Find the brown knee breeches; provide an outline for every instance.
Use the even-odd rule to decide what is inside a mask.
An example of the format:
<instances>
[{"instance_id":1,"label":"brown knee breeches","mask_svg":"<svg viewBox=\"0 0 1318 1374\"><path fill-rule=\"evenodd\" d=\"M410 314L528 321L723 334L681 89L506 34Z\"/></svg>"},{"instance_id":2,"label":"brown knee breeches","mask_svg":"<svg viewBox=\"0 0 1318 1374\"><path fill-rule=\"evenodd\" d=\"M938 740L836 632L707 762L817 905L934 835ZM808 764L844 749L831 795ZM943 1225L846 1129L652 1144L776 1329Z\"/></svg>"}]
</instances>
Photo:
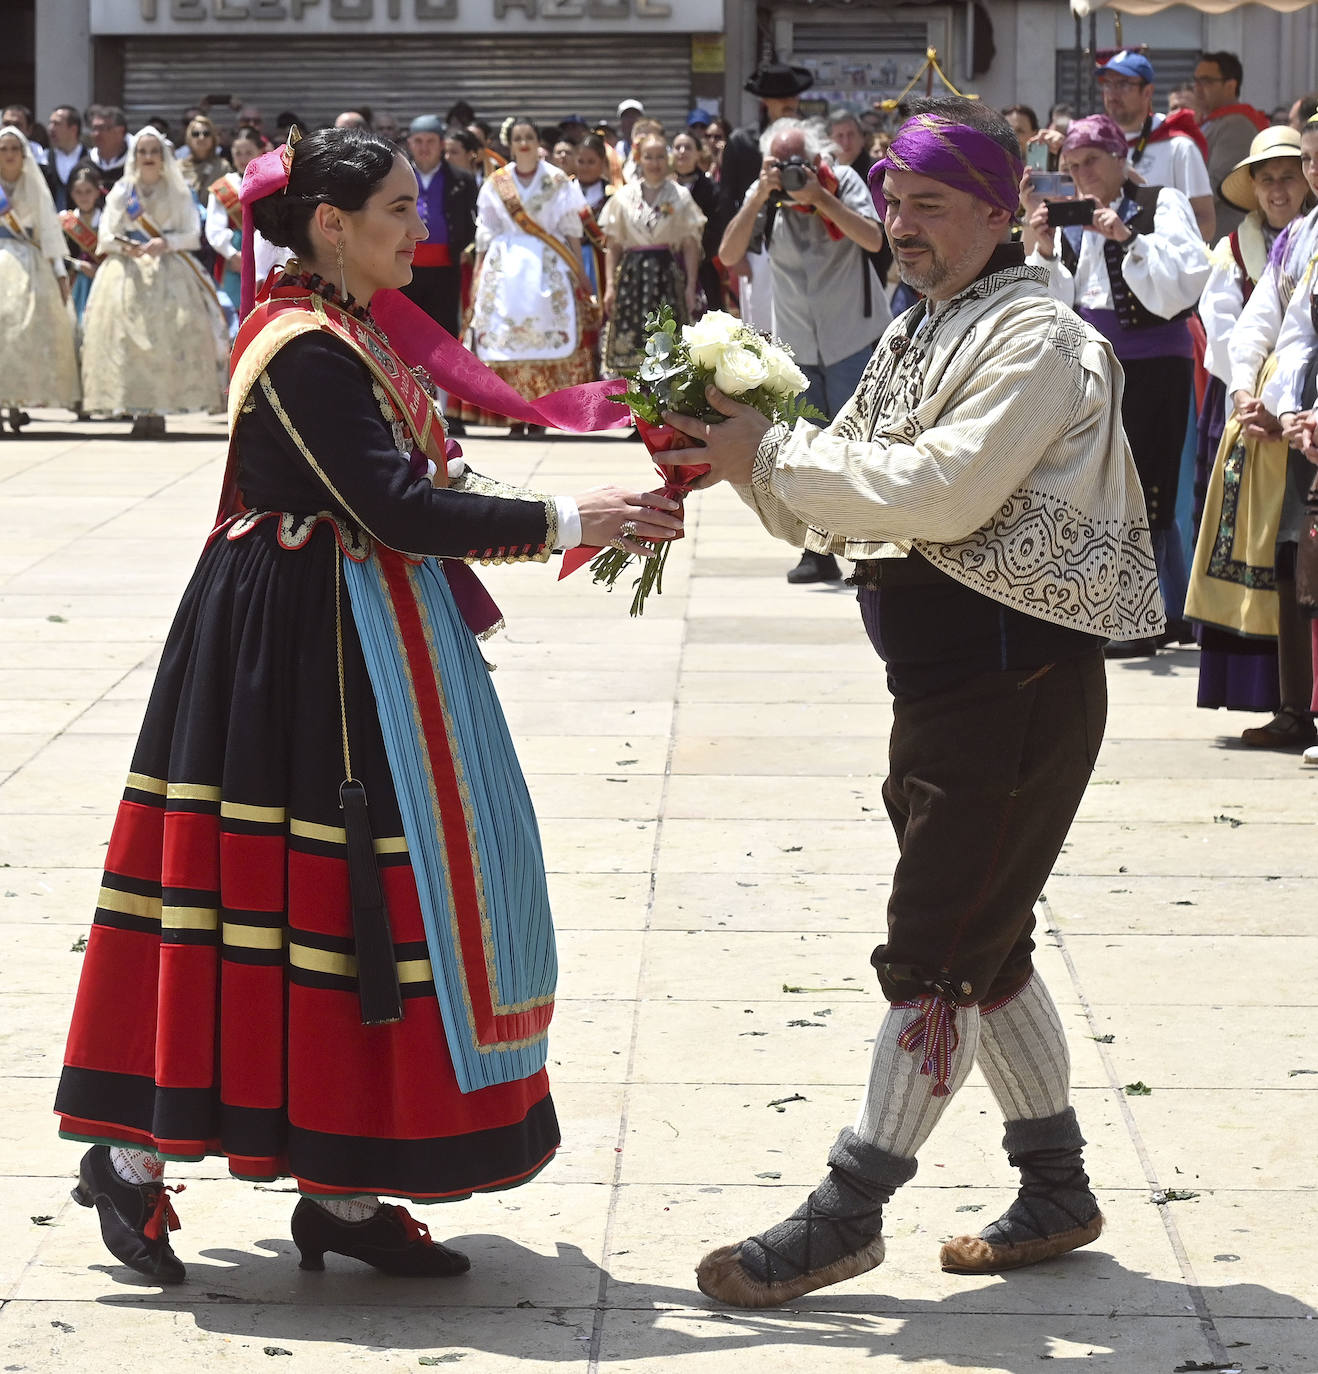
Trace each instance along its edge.
<instances>
[{"instance_id":1,"label":"brown knee breeches","mask_svg":"<svg viewBox=\"0 0 1318 1374\"><path fill-rule=\"evenodd\" d=\"M894 1002L937 988L962 1005L979 1004L1016 991L1030 976L1034 906L1058 856L1088 782L1103 737L1107 705L1104 661L1097 652L1035 670L984 672L942 692L895 702L888 777L882 791L901 848L888 909L888 939L871 956L885 995Z\"/></svg>"}]
</instances>

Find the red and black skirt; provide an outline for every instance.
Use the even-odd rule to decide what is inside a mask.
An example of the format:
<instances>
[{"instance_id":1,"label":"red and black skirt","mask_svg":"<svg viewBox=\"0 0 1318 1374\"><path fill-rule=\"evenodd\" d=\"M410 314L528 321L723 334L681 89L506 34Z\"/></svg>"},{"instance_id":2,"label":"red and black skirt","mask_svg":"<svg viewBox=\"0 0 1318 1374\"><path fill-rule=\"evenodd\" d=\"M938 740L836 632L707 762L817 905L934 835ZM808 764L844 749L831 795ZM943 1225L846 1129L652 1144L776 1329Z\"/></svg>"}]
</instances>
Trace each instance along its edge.
<instances>
[{"instance_id":1,"label":"red and black skirt","mask_svg":"<svg viewBox=\"0 0 1318 1374\"><path fill-rule=\"evenodd\" d=\"M560 1135L545 1073L463 1094L458 1087L436 996L418 896L367 671L351 615L336 613L337 556L334 526L323 521L299 549L282 546L278 518L260 521L241 539L216 538L198 565L169 634L113 832L72 1020L56 1105L64 1137L140 1147L180 1160L223 1154L235 1176L261 1181L290 1174L308 1193L368 1193L438 1201L525 1183L553 1157ZM403 995L402 1021L364 1027L357 993L345 834L338 796L344 770L339 683L340 643L351 772L364 783Z\"/></svg>"}]
</instances>

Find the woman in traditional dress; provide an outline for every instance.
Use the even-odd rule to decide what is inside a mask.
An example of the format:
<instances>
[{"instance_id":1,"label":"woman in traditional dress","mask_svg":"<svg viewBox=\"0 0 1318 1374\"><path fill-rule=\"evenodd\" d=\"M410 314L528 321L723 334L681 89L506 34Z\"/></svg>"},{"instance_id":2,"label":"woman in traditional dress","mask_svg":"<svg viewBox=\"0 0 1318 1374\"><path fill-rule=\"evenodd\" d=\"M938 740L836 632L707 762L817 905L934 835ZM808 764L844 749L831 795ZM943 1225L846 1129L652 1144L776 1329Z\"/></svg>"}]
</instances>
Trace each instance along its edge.
<instances>
[{"instance_id":1,"label":"woman in traditional dress","mask_svg":"<svg viewBox=\"0 0 1318 1374\"><path fill-rule=\"evenodd\" d=\"M613 378L637 370L644 356L644 322L647 315L666 303L682 325L690 321L695 311L700 238L706 219L686 189L673 180L667 146L660 136L646 134L634 150L642 176L619 189L605 207L599 220L608 240L605 289L602 373Z\"/></svg>"},{"instance_id":2,"label":"woman in traditional dress","mask_svg":"<svg viewBox=\"0 0 1318 1374\"><path fill-rule=\"evenodd\" d=\"M103 258L99 248L99 227L104 197L104 186L99 171L89 165L76 169L70 179L68 192L73 207L60 213L59 218L67 243L67 261L73 273L71 293L80 338L86 305L95 275Z\"/></svg>"},{"instance_id":3,"label":"woman in traditional dress","mask_svg":"<svg viewBox=\"0 0 1318 1374\"><path fill-rule=\"evenodd\" d=\"M475 354L524 396L531 397L594 379L590 348L584 340L591 298L580 255L582 192L575 181L540 157L539 132L532 121L515 117L507 131L514 160L486 177L477 200L476 260L472 331ZM523 426L514 422L510 434L522 433Z\"/></svg>"},{"instance_id":4,"label":"woman in traditional dress","mask_svg":"<svg viewBox=\"0 0 1318 1374\"><path fill-rule=\"evenodd\" d=\"M84 407L91 413L134 416L134 437L163 437L166 414L221 410L223 369L228 353L227 331L213 285L192 254L201 243L198 212L168 141L149 125L132 139L122 179L109 192L99 228L99 249L106 257L93 283L85 314L83 340Z\"/></svg>"},{"instance_id":5,"label":"woman in traditional dress","mask_svg":"<svg viewBox=\"0 0 1318 1374\"><path fill-rule=\"evenodd\" d=\"M707 218L701 234L697 281L703 304L697 299L697 310L723 309L724 294L716 261L721 235L717 222L718 188L703 166L707 156L707 150L703 140L695 133L685 130L674 138L672 148L672 162L675 180L689 191L697 207Z\"/></svg>"},{"instance_id":6,"label":"woman in traditional dress","mask_svg":"<svg viewBox=\"0 0 1318 1374\"><path fill-rule=\"evenodd\" d=\"M1288 228L1312 206L1312 194L1302 170L1301 135L1290 127L1271 127L1256 135L1249 153L1223 181L1222 195L1249 212L1237 229L1217 243L1210 256L1213 269L1198 305L1206 336L1205 367L1211 376L1199 414L1196 474L1196 524L1200 530L1187 605L1205 615L1196 632L1200 643L1198 701L1199 707L1277 712L1281 704L1276 637L1255 623L1247 634L1245 623L1224 624L1209 579L1230 577L1231 547L1275 549L1286 461L1280 426L1271 416L1244 432L1237 418L1229 445L1222 442L1229 407L1238 418L1255 398L1265 360L1277 338L1275 326L1259 357L1258 321L1252 315L1245 332L1253 346L1243 368L1232 365L1233 341L1245 308L1268 270L1269 255ZM1273 499L1239 501L1244 467L1273 470L1276 479ZM1266 726L1245 731L1245 742L1268 743L1274 734ZM1275 608L1277 595L1269 588L1265 599ZM1232 497L1224 501L1229 468ZM1264 291L1278 290L1275 279ZM1227 400L1235 376L1234 397Z\"/></svg>"},{"instance_id":7,"label":"woman in traditional dress","mask_svg":"<svg viewBox=\"0 0 1318 1374\"><path fill-rule=\"evenodd\" d=\"M30 421L25 406L77 408L78 380L72 316L67 308L70 290L64 262L65 241L49 189L34 158L29 141L17 126L0 127L0 407L14 433Z\"/></svg>"},{"instance_id":8,"label":"woman in traditional dress","mask_svg":"<svg viewBox=\"0 0 1318 1374\"><path fill-rule=\"evenodd\" d=\"M326 129L301 140L288 165L276 150L249 167L243 194L253 228L296 253L303 273L283 277L246 317L233 360L230 457L220 515L167 639L117 819L83 968L56 1106L65 1138L94 1142L81 1161L76 1200L99 1209L103 1240L119 1260L162 1284L186 1277L168 1239L176 1220L162 1181L165 1160L222 1156L239 1179L295 1178L302 1195L291 1222L303 1269L321 1270L325 1252L355 1257L389 1274L447 1276L467 1270L468 1258L430 1240L427 1229L381 1196L433 1203L523 1184L548 1163L560 1140L544 1066L555 979L555 948L535 817L478 640L499 620L470 563L541 561L579 541L645 551L638 539L669 538L682 526L673 501L603 487L572 500L490 482L449 457L430 393L373 323L371 298L410 281L413 246L425 237L413 168L395 146L361 129Z\"/></svg>"},{"instance_id":9,"label":"woman in traditional dress","mask_svg":"<svg viewBox=\"0 0 1318 1374\"><path fill-rule=\"evenodd\" d=\"M237 311L240 298L240 270L243 229L243 212L239 197L242 175L248 163L262 151L263 141L259 132L253 128L245 126L237 131L230 145L234 168L213 181L208 188L205 203L205 237L223 265L220 288Z\"/></svg>"},{"instance_id":10,"label":"woman in traditional dress","mask_svg":"<svg viewBox=\"0 0 1318 1374\"><path fill-rule=\"evenodd\" d=\"M219 151L218 134L214 123L206 115L195 115L188 123L185 136L187 151L178 161L184 180L199 206L204 207L211 187L220 178L233 172L234 166Z\"/></svg>"}]
</instances>

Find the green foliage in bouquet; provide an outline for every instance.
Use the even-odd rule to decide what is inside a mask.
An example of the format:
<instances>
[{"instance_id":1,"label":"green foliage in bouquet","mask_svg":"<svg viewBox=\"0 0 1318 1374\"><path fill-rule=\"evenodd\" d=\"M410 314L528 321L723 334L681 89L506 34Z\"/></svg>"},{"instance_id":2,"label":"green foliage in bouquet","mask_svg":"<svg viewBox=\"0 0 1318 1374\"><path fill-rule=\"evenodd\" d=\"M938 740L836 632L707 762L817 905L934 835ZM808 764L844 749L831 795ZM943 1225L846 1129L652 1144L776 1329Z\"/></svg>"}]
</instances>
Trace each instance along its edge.
<instances>
[{"instance_id":1,"label":"green foliage in bouquet","mask_svg":"<svg viewBox=\"0 0 1318 1374\"><path fill-rule=\"evenodd\" d=\"M666 478L664 494L682 500L706 469L698 465L702 446L665 424L664 412L685 415L713 425L727 418L709 404L706 391L711 384L737 402L752 406L772 422L792 423L802 418L826 423L826 416L801 399L809 381L795 364L790 349L723 311L711 311L695 324L679 327L671 307L664 305L645 319L645 357L618 401L633 410L646 442ZM641 615L649 594L660 594L670 544L664 541L651 557L641 559L630 614ZM612 589L636 556L622 548L604 549L591 563L594 580Z\"/></svg>"},{"instance_id":2,"label":"green foliage in bouquet","mask_svg":"<svg viewBox=\"0 0 1318 1374\"><path fill-rule=\"evenodd\" d=\"M790 349L722 311L710 312L694 325L680 327L670 306L665 304L645 318L645 357L637 372L628 375L628 389L617 399L650 425L662 425L665 410L715 424L726 418L709 404L705 388L714 384L736 401L752 406L772 421L792 423L801 418L826 423L827 416L801 399L809 381L792 360Z\"/></svg>"}]
</instances>

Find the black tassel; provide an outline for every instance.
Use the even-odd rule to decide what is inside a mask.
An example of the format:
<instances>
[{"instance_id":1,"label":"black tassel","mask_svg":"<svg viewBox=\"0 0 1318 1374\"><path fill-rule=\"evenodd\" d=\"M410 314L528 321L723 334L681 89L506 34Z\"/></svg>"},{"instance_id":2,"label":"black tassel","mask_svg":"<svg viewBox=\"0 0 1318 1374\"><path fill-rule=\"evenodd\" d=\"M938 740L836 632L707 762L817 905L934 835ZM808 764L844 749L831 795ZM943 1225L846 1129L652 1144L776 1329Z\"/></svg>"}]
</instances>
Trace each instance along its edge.
<instances>
[{"instance_id":1,"label":"black tassel","mask_svg":"<svg viewBox=\"0 0 1318 1374\"><path fill-rule=\"evenodd\" d=\"M392 936L374 851L363 784L351 778L340 786L340 799L345 823L351 904L362 1024L375 1025L401 1021L403 1017L397 968L393 951Z\"/></svg>"}]
</instances>

